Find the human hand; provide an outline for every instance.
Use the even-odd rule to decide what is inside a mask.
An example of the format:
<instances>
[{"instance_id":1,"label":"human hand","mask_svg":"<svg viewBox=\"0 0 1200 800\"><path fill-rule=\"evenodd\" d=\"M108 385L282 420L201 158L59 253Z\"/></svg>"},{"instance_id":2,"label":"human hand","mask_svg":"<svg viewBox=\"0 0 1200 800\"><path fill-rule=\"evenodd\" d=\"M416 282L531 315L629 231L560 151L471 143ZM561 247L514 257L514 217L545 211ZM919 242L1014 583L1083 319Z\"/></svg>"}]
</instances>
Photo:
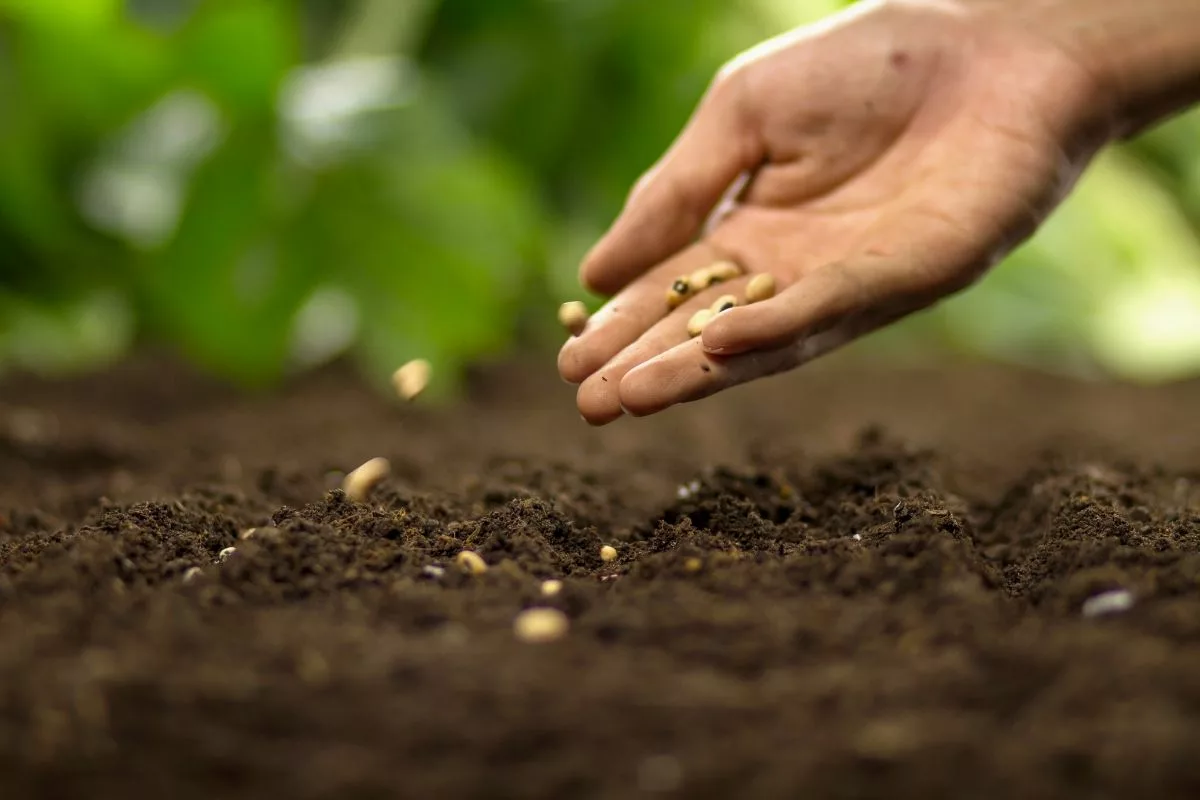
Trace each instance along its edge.
<instances>
[{"instance_id":1,"label":"human hand","mask_svg":"<svg viewBox=\"0 0 1200 800\"><path fill-rule=\"evenodd\" d=\"M862 3L817 25L805 27L748 51L721 71L675 143L634 188L620 216L583 261L580 280L598 294L615 295L559 353L562 378L579 385L576 404L590 424L608 424L625 413L642 416L797 366L965 287L1027 237L1067 192L1086 163L1113 134L1104 92L1089 70L1035 31L957 0L885 0ZM694 339L686 331L689 317L724 293L740 294L751 274L772 273L781 290L774 298L722 312ZM664 295L675 277L720 260L733 260L748 274L701 292L670 311ZM712 215L740 175L750 179L727 213Z\"/></svg>"}]
</instances>

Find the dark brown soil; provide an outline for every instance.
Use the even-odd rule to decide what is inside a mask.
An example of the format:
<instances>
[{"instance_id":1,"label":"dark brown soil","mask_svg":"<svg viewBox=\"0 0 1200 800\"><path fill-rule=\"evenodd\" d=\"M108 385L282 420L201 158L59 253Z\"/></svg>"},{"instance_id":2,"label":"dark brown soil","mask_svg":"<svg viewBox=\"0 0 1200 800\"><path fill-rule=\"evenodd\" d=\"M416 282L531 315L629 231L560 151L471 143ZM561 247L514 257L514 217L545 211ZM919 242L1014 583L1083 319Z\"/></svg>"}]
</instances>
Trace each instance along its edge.
<instances>
[{"instance_id":1,"label":"dark brown soil","mask_svg":"<svg viewBox=\"0 0 1200 800\"><path fill-rule=\"evenodd\" d=\"M876 371L836 361L658 417L592 431L573 413L572 390L537 369L495 368L479 379L473 399L451 410L404 407L374 397L341 369L310 376L279 395L243 399L153 360L69 384L10 379L0 393L0 798L419 798L1000 798L1198 797L1200 781L1200 384L1153 390L1080 384L995 369ZM556 605L572 619L566 640L536 646L515 641L511 620L524 606ZM343 471L379 454L392 460L394 474L361 506L336 491ZM1133 608L1098 618L1081 613L1085 599L1114 588L1132 591ZM458 573L451 559L464 546L480 551L492 567L480 578ZM540 598L539 579L564 578L560 596ZM239 532L266 525L276 530L242 542ZM619 547L615 563L599 560L602 543Z\"/></svg>"}]
</instances>

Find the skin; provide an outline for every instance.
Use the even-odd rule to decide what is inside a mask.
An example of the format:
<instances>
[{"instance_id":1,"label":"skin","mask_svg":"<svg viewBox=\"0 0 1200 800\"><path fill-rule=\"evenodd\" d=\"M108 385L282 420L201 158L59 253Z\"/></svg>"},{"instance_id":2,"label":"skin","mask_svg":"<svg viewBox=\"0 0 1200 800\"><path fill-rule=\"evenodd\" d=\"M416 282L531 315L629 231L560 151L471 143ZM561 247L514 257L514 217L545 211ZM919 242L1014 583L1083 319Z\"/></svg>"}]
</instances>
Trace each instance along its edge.
<instances>
[{"instance_id":1,"label":"skin","mask_svg":"<svg viewBox=\"0 0 1200 800\"><path fill-rule=\"evenodd\" d=\"M875 0L764 43L734 60L718 74L677 140L635 186L622 213L580 266L583 285L612 299L561 350L557 364L564 380L578 384L577 404L585 421L600 426L627 414L644 416L794 367L967 287L1037 229L1102 146L1200 98L1200 2L1184 0ZM741 294L748 276L710 288L670 312L664 294L674 278L723 258L775 277L780 291L773 299L721 313L694 340L685 333L688 317L723 294Z\"/></svg>"}]
</instances>

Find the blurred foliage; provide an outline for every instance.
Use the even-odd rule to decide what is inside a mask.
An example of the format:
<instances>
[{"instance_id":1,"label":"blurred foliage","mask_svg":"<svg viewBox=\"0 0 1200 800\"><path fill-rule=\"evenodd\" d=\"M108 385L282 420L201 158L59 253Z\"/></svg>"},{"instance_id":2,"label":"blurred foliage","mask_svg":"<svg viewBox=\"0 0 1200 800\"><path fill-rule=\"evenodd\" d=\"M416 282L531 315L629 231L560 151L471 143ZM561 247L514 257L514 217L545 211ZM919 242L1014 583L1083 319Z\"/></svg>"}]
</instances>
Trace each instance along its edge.
<instances>
[{"instance_id":1,"label":"blurred foliage","mask_svg":"<svg viewBox=\"0 0 1200 800\"><path fill-rule=\"evenodd\" d=\"M555 304L579 294L575 264L618 210L631 183L669 144L721 62L767 36L835 11L842 0L503 0L0 0L0 365L54 371L103 365L141 341L165 342L209 370L253 386L351 351L376 381L410 357L427 356L439 367L435 393L451 392L463 365L521 343L556 343ZM1101 368L1134 378L1170 377L1200 369L1200 116L1188 114L1105 156L1044 231L975 289L875 338L880 349L938 342L965 352L1085 371Z\"/></svg>"}]
</instances>

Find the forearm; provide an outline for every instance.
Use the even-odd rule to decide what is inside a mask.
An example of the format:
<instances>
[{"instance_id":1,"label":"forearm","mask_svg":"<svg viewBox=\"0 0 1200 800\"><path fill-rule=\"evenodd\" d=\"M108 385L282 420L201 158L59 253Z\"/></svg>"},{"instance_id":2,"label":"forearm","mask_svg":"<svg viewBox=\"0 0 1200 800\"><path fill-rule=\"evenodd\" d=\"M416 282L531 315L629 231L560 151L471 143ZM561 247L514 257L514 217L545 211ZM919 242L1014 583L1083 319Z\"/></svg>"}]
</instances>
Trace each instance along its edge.
<instances>
[{"instance_id":1,"label":"forearm","mask_svg":"<svg viewBox=\"0 0 1200 800\"><path fill-rule=\"evenodd\" d=\"M1200 0L961 0L965 5L994 12L1055 42L1095 77L1106 100L1111 100L1119 137L1128 136L1200 101Z\"/></svg>"}]
</instances>

